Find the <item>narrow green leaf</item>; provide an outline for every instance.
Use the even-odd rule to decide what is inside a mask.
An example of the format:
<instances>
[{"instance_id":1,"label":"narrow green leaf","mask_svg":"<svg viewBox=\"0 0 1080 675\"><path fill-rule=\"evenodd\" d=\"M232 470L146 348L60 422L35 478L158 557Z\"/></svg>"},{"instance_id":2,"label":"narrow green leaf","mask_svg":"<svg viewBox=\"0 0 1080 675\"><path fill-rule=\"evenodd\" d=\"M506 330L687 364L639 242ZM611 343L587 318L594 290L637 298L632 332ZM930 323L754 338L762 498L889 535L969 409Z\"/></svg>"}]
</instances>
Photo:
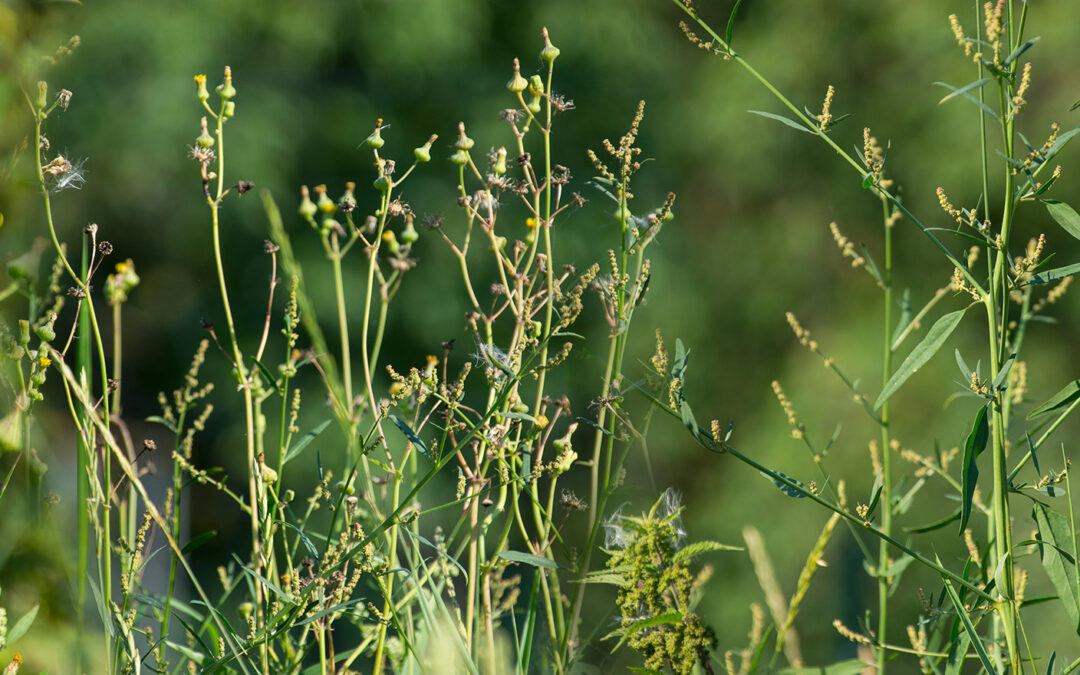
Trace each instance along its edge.
<instances>
[{"instance_id":1,"label":"narrow green leaf","mask_svg":"<svg viewBox=\"0 0 1080 675\"><path fill-rule=\"evenodd\" d=\"M961 675L961 670L970 646L970 638L966 632L958 634L951 644L945 666L945 671L944 675Z\"/></svg>"},{"instance_id":2,"label":"narrow green leaf","mask_svg":"<svg viewBox=\"0 0 1080 675\"><path fill-rule=\"evenodd\" d=\"M1068 550L1071 548L1072 534L1068 518L1037 501L1034 507L1034 515L1038 529L1038 539L1045 544L1039 546L1039 555L1043 566L1059 597L1073 629L1080 633L1080 600L1078 600L1078 591L1075 560L1071 560L1061 553L1060 549Z\"/></svg>"},{"instance_id":3,"label":"narrow green leaf","mask_svg":"<svg viewBox=\"0 0 1080 675\"><path fill-rule=\"evenodd\" d=\"M744 550L742 547L734 546L706 540L692 543L685 546L674 554L672 559L673 563L677 563L683 560L689 559L706 552L723 550L726 551L740 551Z\"/></svg>"},{"instance_id":4,"label":"narrow green leaf","mask_svg":"<svg viewBox=\"0 0 1080 675\"><path fill-rule=\"evenodd\" d=\"M737 13L741 4L742 0L736 0L728 21L725 32L725 41L730 49L733 36L733 31Z\"/></svg>"},{"instance_id":5,"label":"narrow green leaf","mask_svg":"<svg viewBox=\"0 0 1080 675\"><path fill-rule=\"evenodd\" d=\"M972 623L967 611L948 578L943 577L945 587L968 636L972 645L973 645L986 672L996 675L997 671L994 667L982 643L981 639Z\"/></svg>"},{"instance_id":6,"label":"narrow green leaf","mask_svg":"<svg viewBox=\"0 0 1080 675\"><path fill-rule=\"evenodd\" d=\"M213 530L203 533L193 538L182 548L181 553L185 555L198 548L218 534Z\"/></svg>"},{"instance_id":7,"label":"narrow green leaf","mask_svg":"<svg viewBox=\"0 0 1080 675\"><path fill-rule=\"evenodd\" d=\"M1080 263L1070 265L1052 269L1033 275L1027 283L1029 285L1045 284L1068 277L1080 272Z\"/></svg>"},{"instance_id":8,"label":"narrow green leaf","mask_svg":"<svg viewBox=\"0 0 1080 675\"><path fill-rule=\"evenodd\" d=\"M939 101L939 105L943 104L955 97L980 88L991 81L992 77L987 77L971 82L959 88L955 88L941 82L934 83L951 89L951 93L947 95Z\"/></svg>"},{"instance_id":9,"label":"narrow green leaf","mask_svg":"<svg viewBox=\"0 0 1080 675\"><path fill-rule=\"evenodd\" d=\"M977 458L985 449L989 436L989 424L987 418L987 406L982 406L977 413L972 429L968 436L965 446L962 469L962 485L963 489L961 521L959 531L961 535L966 529L971 510L973 496L978 477Z\"/></svg>"},{"instance_id":10,"label":"narrow green leaf","mask_svg":"<svg viewBox=\"0 0 1080 675\"><path fill-rule=\"evenodd\" d=\"M522 563L544 568L555 569L559 567L553 560L542 556L520 551L507 550L501 551L496 554L499 558L512 562Z\"/></svg>"},{"instance_id":11,"label":"narrow green leaf","mask_svg":"<svg viewBox=\"0 0 1080 675\"><path fill-rule=\"evenodd\" d=\"M790 485L761 471L761 475L774 484L781 492L790 497L797 498L805 498L809 488L806 488L801 482L778 471L773 472L782 477L793 484L798 486L804 491L801 491Z\"/></svg>"},{"instance_id":12,"label":"narrow green leaf","mask_svg":"<svg viewBox=\"0 0 1080 675\"><path fill-rule=\"evenodd\" d=\"M1080 239L1080 215L1072 207L1065 203L1057 200L1042 200L1053 219L1074 238Z\"/></svg>"},{"instance_id":13,"label":"narrow green leaf","mask_svg":"<svg viewBox=\"0 0 1080 675\"><path fill-rule=\"evenodd\" d=\"M282 461L282 466L296 457L330 424L331 420L328 419L318 425L302 437L286 454Z\"/></svg>"},{"instance_id":14,"label":"narrow green leaf","mask_svg":"<svg viewBox=\"0 0 1080 675\"><path fill-rule=\"evenodd\" d=\"M1005 66L1007 66L1014 62L1040 39L1040 37L1035 37L1028 40L1019 46L1010 53L1003 62Z\"/></svg>"},{"instance_id":15,"label":"narrow green leaf","mask_svg":"<svg viewBox=\"0 0 1080 675\"><path fill-rule=\"evenodd\" d=\"M966 99L982 109L986 113L995 119L1000 121L1000 115L991 108L977 99L967 91L962 92L957 88L942 82L935 82L934 84L944 87L952 91L957 95L963 96ZM942 104L952 96L944 98L941 102Z\"/></svg>"},{"instance_id":16,"label":"narrow green leaf","mask_svg":"<svg viewBox=\"0 0 1080 675\"><path fill-rule=\"evenodd\" d=\"M168 429L175 434L178 431L173 423L160 416L155 415L145 418L145 421L153 423L158 423L164 426Z\"/></svg>"},{"instance_id":17,"label":"narrow green leaf","mask_svg":"<svg viewBox=\"0 0 1080 675\"><path fill-rule=\"evenodd\" d=\"M36 618L40 605L36 604L25 614L19 618L7 633L6 644L11 645L25 634L30 629Z\"/></svg>"},{"instance_id":18,"label":"narrow green leaf","mask_svg":"<svg viewBox=\"0 0 1080 675\"><path fill-rule=\"evenodd\" d=\"M265 577L246 565L243 565L242 568L245 572L256 579L263 584L263 586L270 590L284 602L288 604L296 603L294 597L269 580Z\"/></svg>"},{"instance_id":19,"label":"narrow green leaf","mask_svg":"<svg viewBox=\"0 0 1080 675\"><path fill-rule=\"evenodd\" d=\"M1080 396L1080 380L1073 380L1052 397L1042 404L1031 411L1025 418L1029 421L1054 411L1070 404Z\"/></svg>"},{"instance_id":20,"label":"narrow green leaf","mask_svg":"<svg viewBox=\"0 0 1080 675\"><path fill-rule=\"evenodd\" d=\"M957 508L953 513L940 520L925 525L903 529L908 533L924 533L937 530L946 526L950 523L961 518L961 509Z\"/></svg>"},{"instance_id":21,"label":"narrow green leaf","mask_svg":"<svg viewBox=\"0 0 1080 675\"><path fill-rule=\"evenodd\" d=\"M852 659L822 666L789 667L775 672L779 675L856 675L873 666L858 659Z\"/></svg>"},{"instance_id":22,"label":"narrow green leaf","mask_svg":"<svg viewBox=\"0 0 1080 675\"><path fill-rule=\"evenodd\" d=\"M888 381L875 403L874 409L878 410L910 377L929 361L944 344L959 324L967 308L964 308L944 315L937 320L920 343L916 346Z\"/></svg>"},{"instance_id":23,"label":"narrow green leaf","mask_svg":"<svg viewBox=\"0 0 1080 675\"><path fill-rule=\"evenodd\" d=\"M202 666L206 660L206 655L191 648L183 644L165 640L165 644L182 655L186 658L192 661L197 665Z\"/></svg>"},{"instance_id":24,"label":"narrow green leaf","mask_svg":"<svg viewBox=\"0 0 1080 675\"><path fill-rule=\"evenodd\" d=\"M812 133L811 131L801 124L791 119L781 115L762 111L752 110L748 110L748 112L770 119L777 121L797 130L807 133Z\"/></svg>"},{"instance_id":25,"label":"narrow green leaf","mask_svg":"<svg viewBox=\"0 0 1080 675\"><path fill-rule=\"evenodd\" d=\"M405 436L417 449L422 454L429 460L434 462L435 460L432 456L427 446L424 442L410 426L407 422L398 416L391 414L390 418Z\"/></svg>"}]
</instances>

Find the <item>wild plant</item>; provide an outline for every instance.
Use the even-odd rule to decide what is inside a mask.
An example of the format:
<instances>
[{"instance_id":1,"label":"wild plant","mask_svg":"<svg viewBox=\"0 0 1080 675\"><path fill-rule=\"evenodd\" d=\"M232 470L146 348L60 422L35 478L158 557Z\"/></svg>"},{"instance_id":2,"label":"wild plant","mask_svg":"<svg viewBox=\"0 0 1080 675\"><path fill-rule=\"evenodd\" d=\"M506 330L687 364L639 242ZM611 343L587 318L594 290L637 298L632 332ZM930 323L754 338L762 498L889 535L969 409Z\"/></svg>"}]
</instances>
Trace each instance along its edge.
<instances>
[{"instance_id":1,"label":"wild plant","mask_svg":"<svg viewBox=\"0 0 1080 675\"><path fill-rule=\"evenodd\" d=\"M643 439L624 403L629 330L653 273L646 252L673 215L674 194L652 209L637 208L631 183L642 166L638 138L645 102L633 112L627 133L588 156L597 174L592 184L616 235L601 262L580 266L558 248L565 217L588 202L551 149L555 125L575 104L553 87L557 49L544 30L539 73L526 76L516 59L509 79L504 142L478 145L459 122L450 160L458 196L449 215L421 218L406 197L414 171L430 171L437 135L412 150L408 167L391 152L393 137L380 119L360 146L374 165L374 176L346 182L335 199L327 186L302 187L296 216L284 216L268 192L260 194L271 234L263 247L268 277L262 322L242 325L221 234L230 210L252 206L253 181L231 175L229 130L243 121L243 85L227 66L213 90L204 74L194 77L198 133L188 150L204 203L217 309L179 387L159 395L161 437L133 440L121 409L122 309L140 281L131 259L116 264L102 286L112 322L99 320L100 296L93 283L112 248L95 225L84 229L80 264L72 264L50 205L56 192L82 180L78 164L59 156L49 161L43 125L72 95L49 96L45 81L27 98L35 125L38 181L55 262L45 293L36 276L43 245L8 266L29 309L16 334L4 337L15 406L4 422L4 449L33 469L30 420L47 373L54 372L77 439L80 517L76 601L78 626L96 612L104 630L73 645L76 670L269 673L440 672L570 672L591 658L598 628L586 625L586 598L604 592L587 573L605 564L598 551L628 452ZM624 612L635 610L638 621L620 628L650 662L682 672L710 667L708 630L692 610L701 593L688 568L692 557L723 547L714 543L692 546L652 530L654 522L670 530L680 511L667 500L664 513L635 522L637 544L612 554L612 568L628 570L619 586ZM422 256L450 255L461 275L453 283L467 301L464 333L411 362L392 364L383 356L396 297ZM555 373L582 344L574 325L595 296L607 334L600 389L573 403ZM243 520L245 534L225 543L215 579L198 573L216 533L187 531L181 516L205 489L217 490ZM199 448L216 408L240 411L240 477L200 460ZM332 271L332 313L320 318L322 292L310 284L294 242L312 236ZM669 567L647 601L631 592L639 569L650 563ZM154 463L171 469L164 494L151 491L144 478ZM206 364L213 359L228 365L229 382L206 381ZM167 568L164 588L146 581L153 560ZM364 270L359 289L347 282L349 264ZM645 543L662 541L666 550L654 561ZM75 298L74 316L60 319L67 295ZM57 321L70 332L57 340ZM673 635L680 647L662 647Z\"/></svg>"},{"instance_id":2,"label":"wild plant","mask_svg":"<svg viewBox=\"0 0 1080 675\"><path fill-rule=\"evenodd\" d=\"M1030 4L1000 0L976 7L974 23L948 16L949 25L976 78L961 86L944 85L950 93L942 100L974 103L972 122L981 130L974 170L982 173L982 191L966 205L954 205L944 188L936 188L944 218L912 214L886 170L890 147L864 128L854 154L838 138L844 116L833 112L844 95L828 85L820 114L795 104L733 47L738 1L723 31L716 31L691 0L674 0L689 20L679 24L691 44L744 70L774 96L786 113L756 112L821 140L855 171L880 210L882 236L876 247L854 245L834 222L829 228L842 254L882 292L881 389L876 395L861 388L792 313L787 318L796 339L836 374L881 433L871 444L873 486L869 498L849 506L842 476L830 470L827 455L837 436L823 443L810 437L779 382L772 385L792 428L792 436L806 446L821 475L804 482L767 467L732 446L716 420L709 430L699 426L682 393L687 351L682 345L670 372L670 399L654 393L653 402L681 420L702 446L764 472L787 495L813 502L832 512L829 524L844 520L878 586L878 604L855 629L836 621L839 634L874 650L877 672L884 672L895 657L910 654L922 672L959 672L969 658L989 672L1059 671L1056 651L1047 656L1035 652L1023 621L1030 612L1063 612L1077 629L1078 583L1076 532L1068 485L1068 456L1039 461L1039 452L1080 402L1074 381L1041 405L1031 406L1025 396L1028 376L1023 349L1028 328L1049 316L1080 265L1051 266L1044 234L1025 241L1017 231L1034 206L1042 206L1068 234L1080 239L1080 215L1048 194L1063 172L1053 161L1080 129L1062 130L1057 123L1031 125L1045 139L1030 141L1019 129L1035 75L1025 56L1038 40L1024 35ZM963 395L977 402L961 453L905 447L901 439L910 419L889 405L894 394L946 344L969 312L985 313L985 351L973 369L956 348ZM903 276L893 265L893 237L916 230L944 257L952 278L921 306L900 290ZM773 617L774 658L760 659L770 632L752 631L751 660L728 661L729 673L770 669L782 652L794 667L802 667L798 653L785 648L792 623L784 618L797 610L806 581L789 603L771 589L762 548L746 537L766 594ZM928 593L918 588L923 612L906 627L911 647L900 645L892 596L913 591L901 583L904 570L915 563L935 572L942 585ZM900 529L897 523L931 479L956 495L958 507L930 526ZM968 554L960 567L947 565L912 534L953 527ZM1036 554L1057 595L1050 609L1025 601L1024 591ZM1017 511L1029 509L1038 532L1031 540L1017 533ZM897 366L893 359L925 327L922 337ZM901 478L898 458L915 466L913 475ZM1064 513L1049 504L1064 495ZM859 669L858 660L831 667ZM939 305L950 303L959 308L941 314ZM1080 666L1080 659L1063 667L1067 673ZM804 578L820 556L809 559ZM1035 474L1021 477L1029 463Z\"/></svg>"}]
</instances>

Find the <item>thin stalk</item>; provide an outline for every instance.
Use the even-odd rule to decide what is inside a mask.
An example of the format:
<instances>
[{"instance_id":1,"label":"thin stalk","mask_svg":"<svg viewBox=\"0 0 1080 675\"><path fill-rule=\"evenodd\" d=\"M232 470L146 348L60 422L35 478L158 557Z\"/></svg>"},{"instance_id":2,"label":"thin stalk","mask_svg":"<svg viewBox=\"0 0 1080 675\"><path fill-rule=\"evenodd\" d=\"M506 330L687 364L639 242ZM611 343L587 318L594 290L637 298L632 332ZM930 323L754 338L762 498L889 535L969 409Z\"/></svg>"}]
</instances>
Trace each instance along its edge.
<instances>
[{"instance_id":1,"label":"thin stalk","mask_svg":"<svg viewBox=\"0 0 1080 675\"><path fill-rule=\"evenodd\" d=\"M349 337L341 261L342 255L339 247L337 233L331 233L331 260L334 277L335 291L342 355L342 378L344 382L346 405L351 414L353 405L352 382L351 351Z\"/></svg>"},{"instance_id":2,"label":"thin stalk","mask_svg":"<svg viewBox=\"0 0 1080 675\"><path fill-rule=\"evenodd\" d=\"M892 280L892 226L890 221L889 202L882 199L884 231L884 263L883 278L884 294L882 387L887 384L892 374L892 351L891 344L893 295ZM890 430L890 404L887 399L882 405L880 414L882 477L882 489L880 497L882 508L881 532L891 538L893 531L892 526L893 514L891 437ZM878 635L877 674L885 674L887 659L886 643L888 620L889 577L885 573L889 566L889 543L883 539L879 543L878 563L876 572L878 577Z\"/></svg>"}]
</instances>

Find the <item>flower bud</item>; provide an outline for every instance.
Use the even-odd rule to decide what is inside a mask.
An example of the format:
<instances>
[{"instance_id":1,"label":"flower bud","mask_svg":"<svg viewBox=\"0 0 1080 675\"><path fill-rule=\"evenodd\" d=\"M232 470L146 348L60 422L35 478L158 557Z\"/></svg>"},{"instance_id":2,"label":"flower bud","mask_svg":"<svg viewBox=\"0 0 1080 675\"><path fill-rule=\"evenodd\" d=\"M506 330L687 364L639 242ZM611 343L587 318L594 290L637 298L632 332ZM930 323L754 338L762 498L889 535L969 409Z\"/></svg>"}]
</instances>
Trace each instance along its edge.
<instances>
[{"instance_id":1,"label":"flower bud","mask_svg":"<svg viewBox=\"0 0 1080 675\"><path fill-rule=\"evenodd\" d=\"M315 189L318 195L316 205L317 203L318 210L325 214L332 214L337 210L337 206L333 202L326 194L327 191L326 184L316 186Z\"/></svg>"},{"instance_id":2,"label":"flower bud","mask_svg":"<svg viewBox=\"0 0 1080 675\"><path fill-rule=\"evenodd\" d=\"M401 241L405 244L413 244L418 238L418 234L414 226L414 217L411 215L406 215L406 225L401 234Z\"/></svg>"},{"instance_id":3,"label":"flower bud","mask_svg":"<svg viewBox=\"0 0 1080 675\"><path fill-rule=\"evenodd\" d=\"M28 320L22 319L18 321L19 329L19 341L23 346L28 345L30 338L30 325Z\"/></svg>"},{"instance_id":4,"label":"flower bud","mask_svg":"<svg viewBox=\"0 0 1080 675\"><path fill-rule=\"evenodd\" d=\"M243 602L238 605L237 610L242 619L246 622L250 620L254 612L255 607L253 603L249 602Z\"/></svg>"},{"instance_id":5,"label":"flower bud","mask_svg":"<svg viewBox=\"0 0 1080 675\"><path fill-rule=\"evenodd\" d=\"M199 148L208 149L212 147L215 143L215 139L209 134L207 118L205 116L201 118L201 132L196 140L196 144Z\"/></svg>"},{"instance_id":6,"label":"flower bud","mask_svg":"<svg viewBox=\"0 0 1080 675\"><path fill-rule=\"evenodd\" d=\"M506 151L505 147L500 147L496 153L496 160L493 168L496 175L501 176L505 174L507 169L506 164L507 151Z\"/></svg>"},{"instance_id":7,"label":"flower bud","mask_svg":"<svg viewBox=\"0 0 1080 675\"><path fill-rule=\"evenodd\" d=\"M193 76L197 87L197 99L201 102L205 103L209 98L206 82L206 74L201 74Z\"/></svg>"},{"instance_id":8,"label":"flower bud","mask_svg":"<svg viewBox=\"0 0 1080 675\"><path fill-rule=\"evenodd\" d=\"M437 135L433 134L424 145L414 149L414 156L418 162L426 162L430 161L430 152L432 145L437 138Z\"/></svg>"},{"instance_id":9,"label":"flower bud","mask_svg":"<svg viewBox=\"0 0 1080 675\"><path fill-rule=\"evenodd\" d=\"M463 150L458 150L450 156L450 160L454 165L459 166L463 166L467 163L469 158L467 152Z\"/></svg>"},{"instance_id":10,"label":"flower bud","mask_svg":"<svg viewBox=\"0 0 1080 675\"><path fill-rule=\"evenodd\" d=\"M545 26L542 30L542 34L545 45L540 54L541 59L550 65L553 64L554 60L559 56L560 50L552 44L549 38L548 30Z\"/></svg>"},{"instance_id":11,"label":"flower bud","mask_svg":"<svg viewBox=\"0 0 1080 675\"><path fill-rule=\"evenodd\" d=\"M454 147L459 150L469 151L474 145L474 141L466 135L464 122L459 122L458 128L459 134Z\"/></svg>"},{"instance_id":12,"label":"flower bud","mask_svg":"<svg viewBox=\"0 0 1080 675\"><path fill-rule=\"evenodd\" d=\"M377 150L382 147L385 143L384 139L381 136L381 131L383 119L379 118L376 123L373 133L365 139L364 143L370 147Z\"/></svg>"},{"instance_id":13,"label":"flower bud","mask_svg":"<svg viewBox=\"0 0 1080 675\"><path fill-rule=\"evenodd\" d=\"M235 112L235 101L226 101L223 106L222 111L223 117L228 118L234 116Z\"/></svg>"},{"instance_id":14,"label":"flower bud","mask_svg":"<svg viewBox=\"0 0 1080 675\"><path fill-rule=\"evenodd\" d=\"M534 114L539 114L541 111L541 97L539 93L533 92L532 97L527 106L530 112Z\"/></svg>"},{"instance_id":15,"label":"flower bud","mask_svg":"<svg viewBox=\"0 0 1080 675\"><path fill-rule=\"evenodd\" d=\"M39 81L37 84L37 92L36 107L39 112L47 106L48 88L47 82L43 81Z\"/></svg>"},{"instance_id":16,"label":"flower bud","mask_svg":"<svg viewBox=\"0 0 1080 675\"><path fill-rule=\"evenodd\" d=\"M57 314L53 313L47 322L38 327L35 332L39 339L46 343L50 342L56 338L54 324L57 318Z\"/></svg>"},{"instance_id":17,"label":"flower bud","mask_svg":"<svg viewBox=\"0 0 1080 675\"><path fill-rule=\"evenodd\" d=\"M229 66L225 66L224 71L224 82L216 87L216 91L223 100L226 101L232 98L236 95L236 91L233 86L231 69Z\"/></svg>"},{"instance_id":18,"label":"flower bud","mask_svg":"<svg viewBox=\"0 0 1080 675\"><path fill-rule=\"evenodd\" d=\"M393 231L387 229L382 236L382 241L386 244L388 249L392 255L397 255L400 250L400 246Z\"/></svg>"},{"instance_id":19,"label":"flower bud","mask_svg":"<svg viewBox=\"0 0 1080 675\"><path fill-rule=\"evenodd\" d=\"M381 175L373 181L373 186L381 192L385 192L389 190L391 186L391 182L389 178L385 175Z\"/></svg>"},{"instance_id":20,"label":"flower bud","mask_svg":"<svg viewBox=\"0 0 1080 675\"><path fill-rule=\"evenodd\" d=\"M318 211L318 207L311 201L308 187L305 185L301 187L302 200L298 210L299 214L307 220L312 221L313 217Z\"/></svg>"},{"instance_id":21,"label":"flower bud","mask_svg":"<svg viewBox=\"0 0 1080 675\"><path fill-rule=\"evenodd\" d=\"M528 82L521 74L519 61L516 57L513 62L513 74L507 85L507 89L513 93L522 93L528 86Z\"/></svg>"},{"instance_id":22,"label":"flower bud","mask_svg":"<svg viewBox=\"0 0 1080 675\"><path fill-rule=\"evenodd\" d=\"M533 75L529 81L529 87L531 94L538 95L543 93L544 89L543 81L540 75Z\"/></svg>"}]
</instances>

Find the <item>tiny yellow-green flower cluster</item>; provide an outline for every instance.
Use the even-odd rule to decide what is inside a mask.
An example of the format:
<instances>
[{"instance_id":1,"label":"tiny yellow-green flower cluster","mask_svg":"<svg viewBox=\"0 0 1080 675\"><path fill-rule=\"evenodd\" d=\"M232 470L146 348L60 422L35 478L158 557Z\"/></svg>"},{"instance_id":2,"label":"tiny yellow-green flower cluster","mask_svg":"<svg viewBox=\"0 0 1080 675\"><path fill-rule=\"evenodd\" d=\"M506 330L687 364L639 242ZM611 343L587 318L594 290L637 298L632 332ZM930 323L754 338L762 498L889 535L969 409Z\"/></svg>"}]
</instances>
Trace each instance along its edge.
<instances>
[{"instance_id":1,"label":"tiny yellow-green flower cluster","mask_svg":"<svg viewBox=\"0 0 1080 675\"><path fill-rule=\"evenodd\" d=\"M817 117L822 132L826 131L833 120L833 116L831 112L831 107L835 93L835 89L833 85L829 85L823 102L822 111Z\"/></svg>"},{"instance_id":2,"label":"tiny yellow-green flower cluster","mask_svg":"<svg viewBox=\"0 0 1080 675\"><path fill-rule=\"evenodd\" d=\"M835 222L831 222L829 226L833 237L843 256L851 259L851 267L856 268L865 265L865 258L860 255L855 249L854 244L840 232L838 226Z\"/></svg>"}]
</instances>

